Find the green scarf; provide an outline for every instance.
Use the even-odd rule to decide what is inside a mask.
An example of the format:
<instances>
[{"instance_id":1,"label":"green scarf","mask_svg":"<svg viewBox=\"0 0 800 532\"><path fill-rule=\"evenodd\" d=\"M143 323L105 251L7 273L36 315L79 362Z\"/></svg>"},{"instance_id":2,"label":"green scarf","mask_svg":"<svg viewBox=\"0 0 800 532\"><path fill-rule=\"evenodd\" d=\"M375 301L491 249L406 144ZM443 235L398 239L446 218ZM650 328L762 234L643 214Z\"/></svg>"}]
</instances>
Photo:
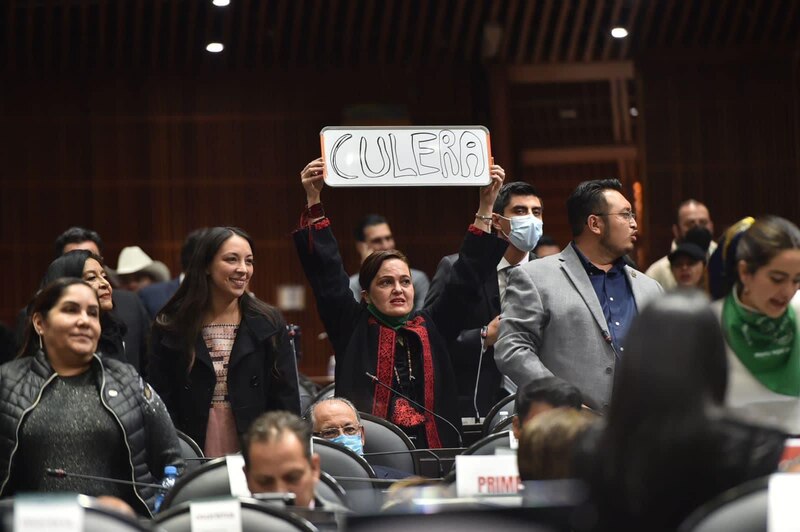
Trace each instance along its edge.
<instances>
[{"instance_id":1,"label":"green scarf","mask_svg":"<svg viewBox=\"0 0 800 532\"><path fill-rule=\"evenodd\" d=\"M379 311L371 302L367 306L368 311L379 321L384 325L396 331L405 325L408 319L409 314L397 317L388 316Z\"/></svg>"},{"instance_id":2,"label":"green scarf","mask_svg":"<svg viewBox=\"0 0 800 532\"><path fill-rule=\"evenodd\" d=\"M738 358L759 382L769 389L779 394L791 396L800 396L800 351L797 340L797 328L796 313L790 305L780 318L771 318L743 307L738 298L735 287L725 300L722 315L722 324L728 343Z\"/></svg>"}]
</instances>

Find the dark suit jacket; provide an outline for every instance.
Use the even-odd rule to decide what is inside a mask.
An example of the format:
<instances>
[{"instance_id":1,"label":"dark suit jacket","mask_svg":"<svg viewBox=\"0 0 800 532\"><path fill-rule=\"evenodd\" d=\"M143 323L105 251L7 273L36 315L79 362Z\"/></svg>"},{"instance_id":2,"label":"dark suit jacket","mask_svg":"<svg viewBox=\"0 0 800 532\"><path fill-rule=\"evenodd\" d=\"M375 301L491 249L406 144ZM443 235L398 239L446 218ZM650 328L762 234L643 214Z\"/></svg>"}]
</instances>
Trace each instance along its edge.
<instances>
[{"instance_id":1,"label":"dark suit jacket","mask_svg":"<svg viewBox=\"0 0 800 532\"><path fill-rule=\"evenodd\" d=\"M168 281L156 283L150 285L143 288L138 291L138 295L142 302L151 319L155 319L157 314L175 293L180 285L179 277Z\"/></svg>"},{"instance_id":2,"label":"dark suit jacket","mask_svg":"<svg viewBox=\"0 0 800 532\"><path fill-rule=\"evenodd\" d=\"M244 314L230 354L227 378L229 399L240 438L260 414L272 410L286 410L299 415L300 409L296 361L290 345L285 323L281 317L275 324L261 314ZM203 448L213 392L217 379L211 358L205 343L199 335L195 345L196 360L187 376L184 349L178 336L165 333L154 327L151 339L149 382L162 398L177 428L190 436Z\"/></svg>"},{"instance_id":3,"label":"dark suit jacket","mask_svg":"<svg viewBox=\"0 0 800 532\"><path fill-rule=\"evenodd\" d=\"M483 283L479 292L479 300L469 312L467 319L463 321L462 328L457 337L448 343L448 350L452 358L457 380L460 416L465 417L475 417L475 401L481 416L485 416L496 403L508 394L503 387L503 380L494 360L494 347L489 347L484 354L482 362L480 361L481 347L480 329L491 322L501 311L497 273L495 269ZM434 302L440 295L451 274L457 255L453 254L443 257L438 266L425 301L426 306ZM474 400L477 377L477 401ZM480 376L477 375L480 362Z\"/></svg>"}]
</instances>

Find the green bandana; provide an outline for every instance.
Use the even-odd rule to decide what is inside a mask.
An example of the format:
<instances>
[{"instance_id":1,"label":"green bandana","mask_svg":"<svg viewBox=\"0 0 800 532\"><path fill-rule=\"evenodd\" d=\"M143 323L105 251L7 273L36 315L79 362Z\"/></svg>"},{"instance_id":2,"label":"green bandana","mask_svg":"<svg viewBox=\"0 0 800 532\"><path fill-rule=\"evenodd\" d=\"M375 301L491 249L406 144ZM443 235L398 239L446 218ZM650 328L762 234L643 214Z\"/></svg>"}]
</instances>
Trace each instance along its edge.
<instances>
[{"instance_id":1,"label":"green bandana","mask_svg":"<svg viewBox=\"0 0 800 532\"><path fill-rule=\"evenodd\" d=\"M725 300L722 315L723 327L728 343L738 358L760 383L772 391L783 395L800 396L800 348L798 350L796 313L790 305L781 317L773 318L744 308L738 299L735 287Z\"/></svg>"},{"instance_id":2,"label":"green bandana","mask_svg":"<svg viewBox=\"0 0 800 532\"><path fill-rule=\"evenodd\" d=\"M409 316L409 314L397 317L388 316L382 313L370 302L367 306L368 311L379 321L384 325L396 331L405 325Z\"/></svg>"}]
</instances>

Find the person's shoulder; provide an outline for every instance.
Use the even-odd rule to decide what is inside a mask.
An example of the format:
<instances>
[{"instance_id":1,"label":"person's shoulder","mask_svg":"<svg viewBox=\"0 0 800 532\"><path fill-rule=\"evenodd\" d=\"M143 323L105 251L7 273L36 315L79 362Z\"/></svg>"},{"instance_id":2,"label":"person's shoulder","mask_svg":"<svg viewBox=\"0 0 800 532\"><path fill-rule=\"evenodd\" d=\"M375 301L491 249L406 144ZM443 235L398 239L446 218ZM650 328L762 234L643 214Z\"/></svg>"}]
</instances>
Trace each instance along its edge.
<instances>
[{"instance_id":1,"label":"person's shoulder","mask_svg":"<svg viewBox=\"0 0 800 532\"><path fill-rule=\"evenodd\" d=\"M0 378L6 378L10 376L22 376L30 367L33 361L33 357L27 356L28 357L16 358L0 365Z\"/></svg>"},{"instance_id":2,"label":"person's shoulder","mask_svg":"<svg viewBox=\"0 0 800 532\"><path fill-rule=\"evenodd\" d=\"M650 265L644 273L651 277L655 277L665 268L669 269L669 260L667 254L654 262Z\"/></svg>"}]
</instances>

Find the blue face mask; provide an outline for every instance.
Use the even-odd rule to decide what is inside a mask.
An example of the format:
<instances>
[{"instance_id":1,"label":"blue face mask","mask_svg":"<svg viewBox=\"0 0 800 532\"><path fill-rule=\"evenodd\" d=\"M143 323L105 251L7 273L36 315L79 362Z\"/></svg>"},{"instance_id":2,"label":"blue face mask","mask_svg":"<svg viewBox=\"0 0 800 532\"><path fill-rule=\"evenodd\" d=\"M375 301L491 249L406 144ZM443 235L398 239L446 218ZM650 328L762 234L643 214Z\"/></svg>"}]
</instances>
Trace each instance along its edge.
<instances>
[{"instance_id":1,"label":"blue face mask","mask_svg":"<svg viewBox=\"0 0 800 532\"><path fill-rule=\"evenodd\" d=\"M543 232L543 221L534 215L527 215L525 216L518 216L509 218L501 217L510 221L510 230L509 234L503 233L514 247L521 251L528 252L532 251L536 246Z\"/></svg>"},{"instance_id":2,"label":"blue face mask","mask_svg":"<svg viewBox=\"0 0 800 532\"><path fill-rule=\"evenodd\" d=\"M338 436L328 441L344 446L354 452L360 456L363 455L363 443L361 438L361 434L352 435L352 436L341 434Z\"/></svg>"}]
</instances>

